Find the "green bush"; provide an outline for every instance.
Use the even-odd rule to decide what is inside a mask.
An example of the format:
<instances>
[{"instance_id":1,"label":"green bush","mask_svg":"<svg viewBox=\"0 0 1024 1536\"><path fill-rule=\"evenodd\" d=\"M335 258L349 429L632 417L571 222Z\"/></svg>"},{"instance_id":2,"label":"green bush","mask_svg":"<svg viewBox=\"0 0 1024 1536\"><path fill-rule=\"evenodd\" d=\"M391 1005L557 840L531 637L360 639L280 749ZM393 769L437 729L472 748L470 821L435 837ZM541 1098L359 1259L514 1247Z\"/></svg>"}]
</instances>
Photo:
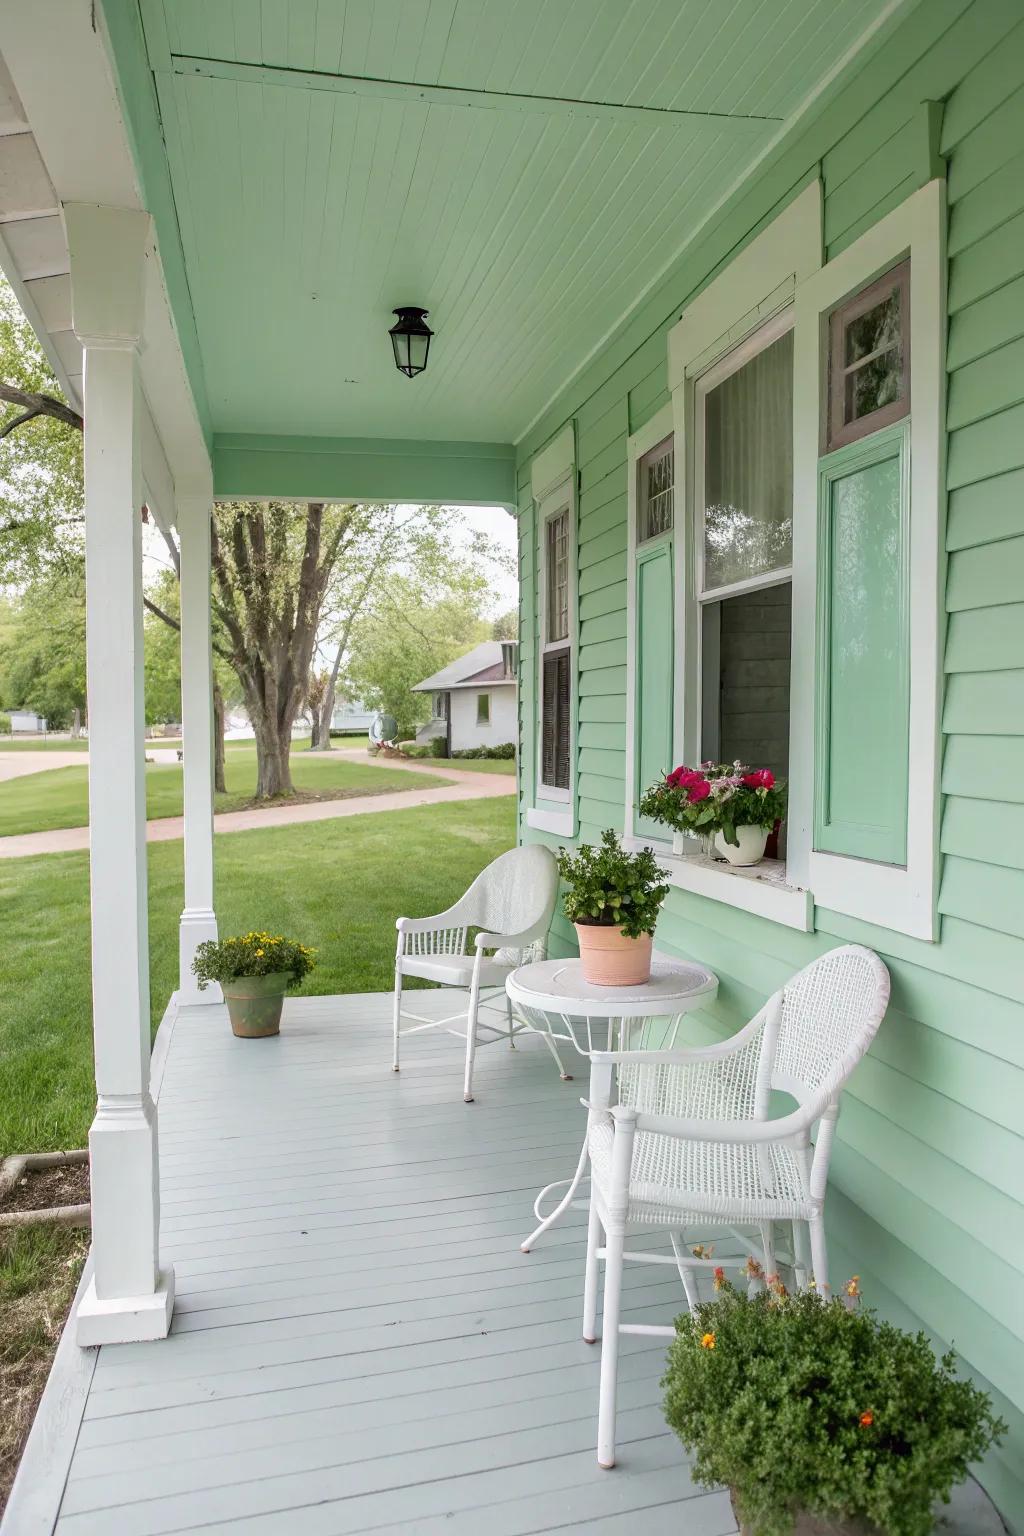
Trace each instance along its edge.
<instances>
[{"instance_id":1,"label":"green bush","mask_svg":"<svg viewBox=\"0 0 1024 1536\"><path fill-rule=\"evenodd\" d=\"M993 1415L990 1398L971 1383L955 1376L952 1351L937 1361L925 1333L907 1334L859 1306L856 1278L843 1298L823 1299L813 1289L790 1296L776 1278L752 1298L740 1293L716 1270L717 1299L678 1319L663 1382L666 1420L694 1458L693 1475L701 1484L729 1486L742 1517L756 1536L791 1536L796 1516L804 1512L822 1519L863 1519L890 1536L926 1536L933 1530L931 1509L936 1498L948 1502L950 1491L1007 1427Z\"/></svg>"},{"instance_id":2,"label":"green bush","mask_svg":"<svg viewBox=\"0 0 1024 1536\"><path fill-rule=\"evenodd\" d=\"M588 925L615 926L626 936L635 938L645 933L653 934L660 909L669 891L668 884L658 882L664 873L657 865L652 849L646 848L635 854L623 850L614 831L609 829L602 833L601 848L585 845L574 852L561 848L558 855L558 871L569 887L563 898L564 911L571 922Z\"/></svg>"},{"instance_id":3,"label":"green bush","mask_svg":"<svg viewBox=\"0 0 1024 1536\"><path fill-rule=\"evenodd\" d=\"M448 747L446 738L443 736L436 736L430 739L429 746L429 755L436 759L446 759L448 756Z\"/></svg>"},{"instance_id":4,"label":"green bush","mask_svg":"<svg viewBox=\"0 0 1024 1536\"><path fill-rule=\"evenodd\" d=\"M427 745L418 743L403 743L400 749L405 757L417 759L422 759L432 755Z\"/></svg>"},{"instance_id":5,"label":"green bush","mask_svg":"<svg viewBox=\"0 0 1024 1536\"><path fill-rule=\"evenodd\" d=\"M288 987L296 985L314 968L316 951L291 940L261 932L251 932L246 935L231 937L218 941L206 941L197 946L192 967L202 991L211 982L225 983L243 977L255 977L285 972L289 973Z\"/></svg>"},{"instance_id":6,"label":"green bush","mask_svg":"<svg viewBox=\"0 0 1024 1536\"><path fill-rule=\"evenodd\" d=\"M451 755L453 759L508 760L514 760L516 753L515 743L510 742L491 746L480 746L453 751Z\"/></svg>"},{"instance_id":7,"label":"green bush","mask_svg":"<svg viewBox=\"0 0 1024 1536\"><path fill-rule=\"evenodd\" d=\"M10 735L12 731L11 721L10 716L4 713L0 713L0 735Z\"/></svg>"}]
</instances>

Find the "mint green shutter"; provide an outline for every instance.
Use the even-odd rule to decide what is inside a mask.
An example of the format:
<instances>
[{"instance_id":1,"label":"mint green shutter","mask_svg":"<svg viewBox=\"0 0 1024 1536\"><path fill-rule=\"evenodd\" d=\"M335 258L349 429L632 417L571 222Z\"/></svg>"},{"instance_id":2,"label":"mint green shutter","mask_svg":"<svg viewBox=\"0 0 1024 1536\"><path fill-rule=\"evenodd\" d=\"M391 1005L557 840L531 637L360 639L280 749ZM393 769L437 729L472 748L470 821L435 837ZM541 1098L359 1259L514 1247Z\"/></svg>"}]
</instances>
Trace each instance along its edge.
<instances>
[{"instance_id":1,"label":"mint green shutter","mask_svg":"<svg viewBox=\"0 0 1024 1536\"><path fill-rule=\"evenodd\" d=\"M819 496L815 847L820 850L896 865L906 864L909 719L909 505L908 423L876 433L820 461Z\"/></svg>"},{"instance_id":2,"label":"mint green shutter","mask_svg":"<svg viewBox=\"0 0 1024 1536\"><path fill-rule=\"evenodd\" d=\"M635 761L634 806L647 787L672 767L673 723L673 610L672 554L670 542L662 541L648 551L643 549L637 555L636 584L636 646ZM634 831L639 835L670 842L670 829L638 816L634 810Z\"/></svg>"}]
</instances>

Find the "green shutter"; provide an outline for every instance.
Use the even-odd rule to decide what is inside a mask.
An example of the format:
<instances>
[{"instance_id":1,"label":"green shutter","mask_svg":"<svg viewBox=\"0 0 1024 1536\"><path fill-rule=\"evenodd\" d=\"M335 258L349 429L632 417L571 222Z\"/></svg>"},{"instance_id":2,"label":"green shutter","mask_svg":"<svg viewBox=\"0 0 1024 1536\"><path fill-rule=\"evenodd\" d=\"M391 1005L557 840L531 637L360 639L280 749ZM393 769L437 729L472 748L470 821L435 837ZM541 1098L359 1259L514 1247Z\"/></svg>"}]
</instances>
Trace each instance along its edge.
<instances>
[{"instance_id":1,"label":"green shutter","mask_svg":"<svg viewBox=\"0 0 1024 1536\"><path fill-rule=\"evenodd\" d=\"M636 576L636 642L635 763L634 804L654 780L672 767L673 729L673 593L671 544L665 539L638 554ZM639 835L669 842L672 836L666 827L639 817L634 811L634 831Z\"/></svg>"},{"instance_id":2,"label":"green shutter","mask_svg":"<svg viewBox=\"0 0 1024 1536\"><path fill-rule=\"evenodd\" d=\"M909 715L909 424L905 422L844 448L821 461L819 491L815 848L897 866L906 864Z\"/></svg>"}]
</instances>

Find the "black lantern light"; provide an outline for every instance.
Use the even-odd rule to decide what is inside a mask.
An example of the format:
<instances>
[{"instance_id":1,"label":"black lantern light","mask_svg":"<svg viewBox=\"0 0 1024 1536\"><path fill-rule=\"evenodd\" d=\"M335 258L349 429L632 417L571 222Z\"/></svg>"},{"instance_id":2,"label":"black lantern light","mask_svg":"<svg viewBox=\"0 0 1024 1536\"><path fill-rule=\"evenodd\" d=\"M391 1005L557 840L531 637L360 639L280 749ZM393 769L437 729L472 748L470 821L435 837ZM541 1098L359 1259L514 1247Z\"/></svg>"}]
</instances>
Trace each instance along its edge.
<instances>
[{"instance_id":1,"label":"black lantern light","mask_svg":"<svg viewBox=\"0 0 1024 1536\"><path fill-rule=\"evenodd\" d=\"M433 332L425 323L424 317L430 312L422 308L414 306L403 306L393 311L399 318L389 332L392 341L396 366L402 373L411 378L424 371L426 367L430 342Z\"/></svg>"}]
</instances>

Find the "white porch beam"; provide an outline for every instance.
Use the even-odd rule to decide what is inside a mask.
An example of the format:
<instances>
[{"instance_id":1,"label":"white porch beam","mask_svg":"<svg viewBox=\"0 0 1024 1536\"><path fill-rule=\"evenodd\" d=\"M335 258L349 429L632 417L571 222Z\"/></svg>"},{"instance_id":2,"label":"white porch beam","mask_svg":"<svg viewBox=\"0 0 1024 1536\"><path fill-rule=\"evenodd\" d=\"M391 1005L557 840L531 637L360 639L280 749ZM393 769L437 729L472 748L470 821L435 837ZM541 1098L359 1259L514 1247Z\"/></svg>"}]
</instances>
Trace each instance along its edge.
<instances>
[{"instance_id":1,"label":"white porch beam","mask_svg":"<svg viewBox=\"0 0 1024 1536\"><path fill-rule=\"evenodd\" d=\"M214 984L200 991L190 968L198 943L218 937L213 892L214 870L213 833L213 719L210 581L212 496L206 495L178 497L178 528L180 543L181 658L184 801L184 878L185 904L179 927L179 1001L190 1005L221 1002L220 988Z\"/></svg>"},{"instance_id":2,"label":"white porch beam","mask_svg":"<svg viewBox=\"0 0 1024 1536\"><path fill-rule=\"evenodd\" d=\"M90 756L89 791L93 1009L97 1111L89 1136L92 1187L94 1276L77 1311L76 1336L82 1346L158 1338L168 1332L173 1301L173 1273L160 1267L157 1112L150 1092L150 1022L145 793L141 536L140 405L137 354L142 332L144 267L150 232L150 216L139 210L70 203L64 209L71 265L73 326L84 347L87 655Z\"/></svg>"}]
</instances>

